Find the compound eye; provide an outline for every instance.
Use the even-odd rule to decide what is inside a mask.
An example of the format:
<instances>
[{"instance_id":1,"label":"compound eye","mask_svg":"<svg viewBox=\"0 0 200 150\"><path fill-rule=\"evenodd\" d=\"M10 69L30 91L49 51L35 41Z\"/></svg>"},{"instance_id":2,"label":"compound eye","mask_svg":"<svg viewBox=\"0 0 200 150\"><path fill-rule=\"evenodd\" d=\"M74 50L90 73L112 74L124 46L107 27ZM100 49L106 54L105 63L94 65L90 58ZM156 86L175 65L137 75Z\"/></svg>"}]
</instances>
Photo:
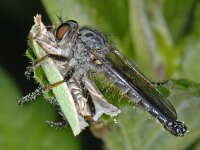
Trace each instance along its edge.
<instances>
[{"instance_id":1,"label":"compound eye","mask_svg":"<svg viewBox=\"0 0 200 150\"><path fill-rule=\"evenodd\" d=\"M57 28L56 33L56 37L58 40L62 40L62 39L65 34L65 32L66 34L69 29L69 24L68 23L64 23L62 24Z\"/></svg>"}]
</instances>

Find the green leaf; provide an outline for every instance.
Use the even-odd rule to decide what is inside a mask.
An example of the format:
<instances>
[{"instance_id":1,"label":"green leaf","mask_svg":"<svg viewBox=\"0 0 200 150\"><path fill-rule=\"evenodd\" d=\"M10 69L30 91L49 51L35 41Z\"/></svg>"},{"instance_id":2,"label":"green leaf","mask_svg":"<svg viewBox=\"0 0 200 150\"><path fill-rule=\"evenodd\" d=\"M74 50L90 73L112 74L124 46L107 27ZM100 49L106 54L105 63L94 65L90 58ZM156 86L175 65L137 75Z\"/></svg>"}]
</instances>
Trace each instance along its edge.
<instances>
[{"instance_id":1,"label":"green leaf","mask_svg":"<svg viewBox=\"0 0 200 150\"><path fill-rule=\"evenodd\" d=\"M22 150L27 149L31 150L40 149L58 149L63 150L67 148L65 147L70 147L70 149L75 150L79 149L78 143L78 139L75 138L72 134L70 130L62 129L56 130L48 126L45 122L47 120L51 120L56 118L55 114L52 107L42 98L38 98L36 102L22 107L17 104L16 98L21 96L19 89L14 81L9 74L5 72L1 67L0 70L0 119L0 145L1 149L8 150Z\"/></svg>"},{"instance_id":2,"label":"green leaf","mask_svg":"<svg viewBox=\"0 0 200 150\"><path fill-rule=\"evenodd\" d=\"M69 1L61 0L42 0L42 4L43 3L50 18L55 23L59 21L58 17L56 16L62 17L62 18L64 21L68 19L80 20L79 21L79 22L84 24L89 23L91 23L91 21L87 14L84 11L79 0L67 0ZM68 9L71 7L73 7L73 9Z\"/></svg>"},{"instance_id":3,"label":"green leaf","mask_svg":"<svg viewBox=\"0 0 200 150\"><path fill-rule=\"evenodd\" d=\"M163 5L164 9L164 14L170 30L174 39L177 40L177 39L181 39L184 34L188 32L185 31L187 30L189 25L191 22L193 10L194 9L196 5L198 5L196 0L186 0L178 1L168 0L164 0Z\"/></svg>"},{"instance_id":4,"label":"green leaf","mask_svg":"<svg viewBox=\"0 0 200 150\"><path fill-rule=\"evenodd\" d=\"M200 5L196 5L193 18L194 19L192 23L193 23L193 27L187 37L183 38L183 39L180 43L182 52L179 59L178 58L179 67L176 71L176 74L175 74L177 78L184 78L189 79L196 82L200 83L200 75L199 77L200 72L200 68L198 64L200 64L200 42L199 44L200 38L200 31L199 27L200 23Z\"/></svg>"},{"instance_id":5,"label":"green leaf","mask_svg":"<svg viewBox=\"0 0 200 150\"><path fill-rule=\"evenodd\" d=\"M130 29L132 40L132 42L134 45L136 53L136 60L142 70L145 69L146 74L151 78L155 78L156 76L156 70L158 66L159 61L157 53L157 47L150 23L148 19L147 15L145 11L146 4L144 1L130 0L129 1L129 15L130 25ZM148 68L147 66L148 63Z\"/></svg>"},{"instance_id":6,"label":"green leaf","mask_svg":"<svg viewBox=\"0 0 200 150\"><path fill-rule=\"evenodd\" d=\"M74 134L75 135L76 135L81 131L77 113L74 102L69 96L69 91L66 84L61 84L61 85L54 87L52 90L57 101L69 123L69 124L71 127ZM39 69L36 73L35 71L35 78L39 80L38 81L44 84L45 81L46 83L46 78L48 79L48 83L51 84L58 82L63 80L63 78L60 74L52 60L48 59L47 59L45 64L42 65L42 71L41 69L39 73ZM34 47L31 47L34 53L38 59L43 57L44 55L45 57L45 53L43 50L34 40L30 38L30 42L32 42L32 46ZM46 77L45 80L42 80L43 74L42 72L44 72ZM37 72L38 72L38 74L36 74Z\"/></svg>"}]
</instances>

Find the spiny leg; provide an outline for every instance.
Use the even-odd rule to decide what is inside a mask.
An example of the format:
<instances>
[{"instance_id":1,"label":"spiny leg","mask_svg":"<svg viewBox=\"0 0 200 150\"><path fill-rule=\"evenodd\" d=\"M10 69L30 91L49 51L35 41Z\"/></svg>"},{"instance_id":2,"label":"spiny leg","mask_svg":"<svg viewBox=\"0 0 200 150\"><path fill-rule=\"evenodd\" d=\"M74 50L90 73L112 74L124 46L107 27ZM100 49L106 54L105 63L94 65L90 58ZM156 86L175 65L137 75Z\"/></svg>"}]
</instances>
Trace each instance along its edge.
<instances>
[{"instance_id":1,"label":"spiny leg","mask_svg":"<svg viewBox=\"0 0 200 150\"><path fill-rule=\"evenodd\" d=\"M51 121L46 121L47 124L51 127L59 128L64 127L66 127L68 124L68 122L64 120L62 121L57 121L59 122Z\"/></svg>"},{"instance_id":2,"label":"spiny leg","mask_svg":"<svg viewBox=\"0 0 200 150\"><path fill-rule=\"evenodd\" d=\"M55 54L49 54L51 53L47 54L34 62L32 65L32 66L27 67L27 71L26 69L25 74L26 76L29 80L31 72L36 68L40 66L47 58L52 58L53 60L60 61L64 61L68 60L67 57L61 55Z\"/></svg>"},{"instance_id":3,"label":"spiny leg","mask_svg":"<svg viewBox=\"0 0 200 150\"><path fill-rule=\"evenodd\" d=\"M46 123L51 127L59 128L64 127L66 127L68 124L67 120L66 120L64 115L58 103L57 102L53 104L55 108L58 112L58 114L63 118L61 120L57 121L47 120Z\"/></svg>"},{"instance_id":4,"label":"spiny leg","mask_svg":"<svg viewBox=\"0 0 200 150\"><path fill-rule=\"evenodd\" d=\"M19 105L23 105L22 104L31 100L33 100L38 96L42 94L46 91L58 86L59 85L65 82L65 80L63 80L58 82L45 86L47 87L40 87L33 92L32 92L25 96L19 99L17 100L19 101L17 101Z\"/></svg>"},{"instance_id":5,"label":"spiny leg","mask_svg":"<svg viewBox=\"0 0 200 150\"><path fill-rule=\"evenodd\" d=\"M56 87L61 84L68 81L72 76L74 72L74 68L70 68L72 69L69 69L66 75L63 80L57 82L46 86L44 87L40 87L33 92L28 94L28 95L25 96L19 99L18 100L18 104L22 105L22 104L31 100L33 100L37 97L35 96L38 96L44 93L44 92L49 90L55 87Z\"/></svg>"}]
</instances>

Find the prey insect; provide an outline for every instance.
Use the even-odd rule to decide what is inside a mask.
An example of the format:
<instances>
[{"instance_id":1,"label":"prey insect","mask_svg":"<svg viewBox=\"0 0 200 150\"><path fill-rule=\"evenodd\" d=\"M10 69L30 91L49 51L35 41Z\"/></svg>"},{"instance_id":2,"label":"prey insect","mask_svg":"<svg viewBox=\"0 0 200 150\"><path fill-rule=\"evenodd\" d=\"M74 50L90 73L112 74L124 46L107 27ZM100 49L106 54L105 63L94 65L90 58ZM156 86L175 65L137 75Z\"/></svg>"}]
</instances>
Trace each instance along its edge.
<instances>
[{"instance_id":1,"label":"prey insect","mask_svg":"<svg viewBox=\"0 0 200 150\"><path fill-rule=\"evenodd\" d=\"M79 28L77 22L73 20L69 20L62 23L56 30L55 34L49 31L45 31L44 33L39 32L34 36L34 40L40 45L46 54L38 60L35 64L37 66L45 64L46 59L52 59L58 69L60 74L64 77L63 81L58 82L48 86L47 88L53 88L61 84L66 83L67 86L74 101L78 115L80 120L97 120L104 113L111 116L116 116L121 111L111 104L108 103L95 85L92 80L92 76L101 74L117 88L127 97L132 101L142 107L146 111L160 122L167 131L176 136L184 136L187 130L186 125L182 122L177 121L177 115L175 110L171 103L160 93L153 82L149 81L141 71L132 63L112 44L108 40L102 33L94 29L87 27L83 27ZM21 102L25 101L22 97Z\"/></svg>"}]
</instances>

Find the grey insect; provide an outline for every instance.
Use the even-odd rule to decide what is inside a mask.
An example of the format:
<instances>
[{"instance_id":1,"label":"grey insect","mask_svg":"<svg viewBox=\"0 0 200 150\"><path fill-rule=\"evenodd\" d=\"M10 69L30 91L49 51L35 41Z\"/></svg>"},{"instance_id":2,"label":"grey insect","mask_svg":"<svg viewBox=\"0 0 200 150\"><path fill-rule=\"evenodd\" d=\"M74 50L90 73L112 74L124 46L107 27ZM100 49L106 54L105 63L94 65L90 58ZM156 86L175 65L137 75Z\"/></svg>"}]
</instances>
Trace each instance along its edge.
<instances>
[{"instance_id":1,"label":"grey insect","mask_svg":"<svg viewBox=\"0 0 200 150\"><path fill-rule=\"evenodd\" d=\"M40 64L47 58L52 58L59 69L60 72L65 79L59 83L66 82L73 97L80 114L84 120L97 119L99 115L95 116L97 113L97 108L100 109L94 99L103 100L102 102L106 104L109 108L110 112L106 112L111 114L111 112L116 115L119 113L119 110L115 107L107 103L98 89L91 79L91 76L101 74L108 80L126 96L132 101L139 105L146 111L160 122L167 131L176 136L184 136L187 130L186 125L182 122L177 121L177 115L175 110L171 103L157 90L155 83L149 81L141 71L132 63L100 32L92 28L86 27L79 27L77 22L73 20L69 20L63 23L58 27L50 40L47 38L37 39L38 43L47 51L47 55L37 61L36 65ZM63 125L63 123L56 123L53 125ZM24 102L25 100L21 98L20 102ZM59 85L57 83L50 87Z\"/></svg>"}]
</instances>

